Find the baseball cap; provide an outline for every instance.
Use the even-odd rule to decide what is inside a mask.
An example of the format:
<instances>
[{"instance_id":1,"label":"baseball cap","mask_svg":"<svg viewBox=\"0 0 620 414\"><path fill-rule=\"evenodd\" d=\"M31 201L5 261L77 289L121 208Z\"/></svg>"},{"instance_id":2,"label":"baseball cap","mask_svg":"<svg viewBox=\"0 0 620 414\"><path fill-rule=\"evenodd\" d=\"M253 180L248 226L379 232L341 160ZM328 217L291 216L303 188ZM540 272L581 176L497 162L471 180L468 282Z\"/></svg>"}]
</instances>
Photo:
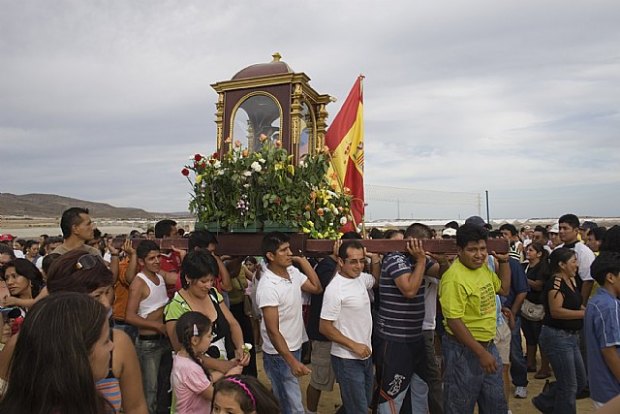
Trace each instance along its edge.
<instances>
[{"instance_id":1,"label":"baseball cap","mask_svg":"<svg viewBox=\"0 0 620 414\"><path fill-rule=\"evenodd\" d=\"M457 232L458 231L452 228L445 228L442 232L442 236L451 237L456 237Z\"/></svg>"},{"instance_id":2,"label":"baseball cap","mask_svg":"<svg viewBox=\"0 0 620 414\"><path fill-rule=\"evenodd\" d=\"M480 226L484 227L486 224L486 222L479 216L471 216L465 220L465 224Z\"/></svg>"},{"instance_id":3,"label":"baseball cap","mask_svg":"<svg viewBox=\"0 0 620 414\"><path fill-rule=\"evenodd\" d=\"M559 225L560 224L556 223L547 231L550 233L560 234L559 233Z\"/></svg>"},{"instance_id":4,"label":"baseball cap","mask_svg":"<svg viewBox=\"0 0 620 414\"><path fill-rule=\"evenodd\" d=\"M4 234L0 235L0 242L12 241L14 238L15 237L10 234Z\"/></svg>"},{"instance_id":5,"label":"baseball cap","mask_svg":"<svg viewBox=\"0 0 620 414\"><path fill-rule=\"evenodd\" d=\"M585 221L581 224L580 228L583 229L591 230L598 227L598 226L595 222L589 221Z\"/></svg>"}]
</instances>

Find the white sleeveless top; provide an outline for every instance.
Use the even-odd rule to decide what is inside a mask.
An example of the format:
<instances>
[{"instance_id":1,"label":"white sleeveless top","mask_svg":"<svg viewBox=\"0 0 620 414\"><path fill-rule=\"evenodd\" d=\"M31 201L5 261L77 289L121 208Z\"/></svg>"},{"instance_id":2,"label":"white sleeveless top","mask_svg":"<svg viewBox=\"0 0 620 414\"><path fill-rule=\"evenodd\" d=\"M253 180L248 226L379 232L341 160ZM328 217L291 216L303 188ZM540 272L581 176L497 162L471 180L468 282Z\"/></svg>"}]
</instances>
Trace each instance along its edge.
<instances>
[{"instance_id":1,"label":"white sleeveless top","mask_svg":"<svg viewBox=\"0 0 620 414\"><path fill-rule=\"evenodd\" d=\"M156 310L165 306L168 301L167 291L164 279L160 274L156 274L159 282L157 285L150 280L147 276L140 272L136 276L142 279L147 285L150 290L150 292L148 296L140 302L138 312L139 316L146 319L149 314Z\"/></svg>"}]
</instances>

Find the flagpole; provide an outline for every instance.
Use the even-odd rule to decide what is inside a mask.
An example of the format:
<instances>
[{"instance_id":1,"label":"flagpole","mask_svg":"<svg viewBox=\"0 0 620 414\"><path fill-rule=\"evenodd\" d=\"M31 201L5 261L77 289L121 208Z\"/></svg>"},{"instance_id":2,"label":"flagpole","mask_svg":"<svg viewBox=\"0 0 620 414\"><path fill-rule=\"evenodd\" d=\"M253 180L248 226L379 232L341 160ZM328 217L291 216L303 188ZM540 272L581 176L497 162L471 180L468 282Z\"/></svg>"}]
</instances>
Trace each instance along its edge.
<instances>
[{"instance_id":1,"label":"flagpole","mask_svg":"<svg viewBox=\"0 0 620 414\"><path fill-rule=\"evenodd\" d=\"M362 236L365 240L366 236L365 217L365 204L364 200L361 200L362 204L362 208L364 212L364 216L363 214L361 218L362 232ZM365 76L364 75L360 73L359 77L360 83L360 97L363 97L363 93L364 91L363 86L363 82L365 78ZM354 224L356 228L357 226L354 220ZM365 161L365 156L364 159Z\"/></svg>"}]
</instances>

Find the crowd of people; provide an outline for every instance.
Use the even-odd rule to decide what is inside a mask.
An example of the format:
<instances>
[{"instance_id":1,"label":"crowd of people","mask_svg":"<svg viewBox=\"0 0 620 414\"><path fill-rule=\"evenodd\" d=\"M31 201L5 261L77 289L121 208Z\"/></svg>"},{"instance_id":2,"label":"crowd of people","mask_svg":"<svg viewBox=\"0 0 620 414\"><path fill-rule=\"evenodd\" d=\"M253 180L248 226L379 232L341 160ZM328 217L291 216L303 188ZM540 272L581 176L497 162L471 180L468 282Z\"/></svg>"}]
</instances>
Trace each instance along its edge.
<instances>
[{"instance_id":1,"label":"crowd of people","mask_svg":"<svg viewBox=\"0 0 620 414\"><path fill-rule=\"evenodd\" d=\"M186 233L172 220L162 220L146 232L135 231L127 235L103 235L94 227L87 209L75 207L64 211L60 224L62 237L42 236L40 240L22 240L0 235L0 412L5 413L291 413L317 413L322 392L332 392L338 382L343 413L474 413L510 413L509 396L525 399L528 395L528 371L547 383L531 402L542 413L576 413L576 399L589 397L600 412L620 412L620 306L620 225L607 229L565 213L553 225L517 228L509 223L494 229L477 215L462 223L449 222L439 231L417 222L404 230L370 231L371 238L406 240L406 249L381 255L367 250L356 232L345 233L326 257L309 258L292 254L288 235L277 232L264 234L261 258L217 255L218 237L204 229ZM432 238L454 239L457 255L432 254L424 250L424 241ZM504 239L508 247L505 252L487 250L488 239ZM187 238L183 245L163 250L157 240ZM268 385L258 380L257 353L261 354ZM304 400L299 377L310 376Z\"/></svg>"}]
</instances>

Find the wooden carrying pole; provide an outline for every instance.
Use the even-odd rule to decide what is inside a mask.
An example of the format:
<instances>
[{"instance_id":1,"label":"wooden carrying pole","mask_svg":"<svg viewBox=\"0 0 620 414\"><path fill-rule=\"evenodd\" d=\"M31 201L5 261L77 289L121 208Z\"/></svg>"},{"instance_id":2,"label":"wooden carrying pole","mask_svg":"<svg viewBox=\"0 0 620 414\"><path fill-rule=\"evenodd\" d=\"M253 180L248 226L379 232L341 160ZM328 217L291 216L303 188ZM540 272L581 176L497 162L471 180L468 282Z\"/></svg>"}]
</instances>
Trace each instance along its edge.
<instances>
[{"instance_id":1,"label":"wooden carrying pole","mask_svg":"<svg viewBox=\"0 0 620 414\"><path fill-rule=\"evenodd\" d=\"M242 234L228 233L216 234L218 241L216 254L234 256L261 256L261 242L265 233L248 233ZM289 235L292 254L313 257L330 254L333 250L334 240L322 240L308 239L305 234L294 233ZM371 240L359 240L369 252L384 254L397 251L406 252L407 240L375 239ZM431 239L423 241L424 250L430 253L454 255L458 252L455 240ZM188 246L188 238L166 238L152 240L159 245L162 250L169 249L173 246L176 248L186 250ZM488 239L487 248L489 252L507 253L509 249L508 241L502 239ZM115 247L120 248L125 239L118 238L113 241ZM144 239L132 239L134 248Z\"/></svg>"}]
</instances>

